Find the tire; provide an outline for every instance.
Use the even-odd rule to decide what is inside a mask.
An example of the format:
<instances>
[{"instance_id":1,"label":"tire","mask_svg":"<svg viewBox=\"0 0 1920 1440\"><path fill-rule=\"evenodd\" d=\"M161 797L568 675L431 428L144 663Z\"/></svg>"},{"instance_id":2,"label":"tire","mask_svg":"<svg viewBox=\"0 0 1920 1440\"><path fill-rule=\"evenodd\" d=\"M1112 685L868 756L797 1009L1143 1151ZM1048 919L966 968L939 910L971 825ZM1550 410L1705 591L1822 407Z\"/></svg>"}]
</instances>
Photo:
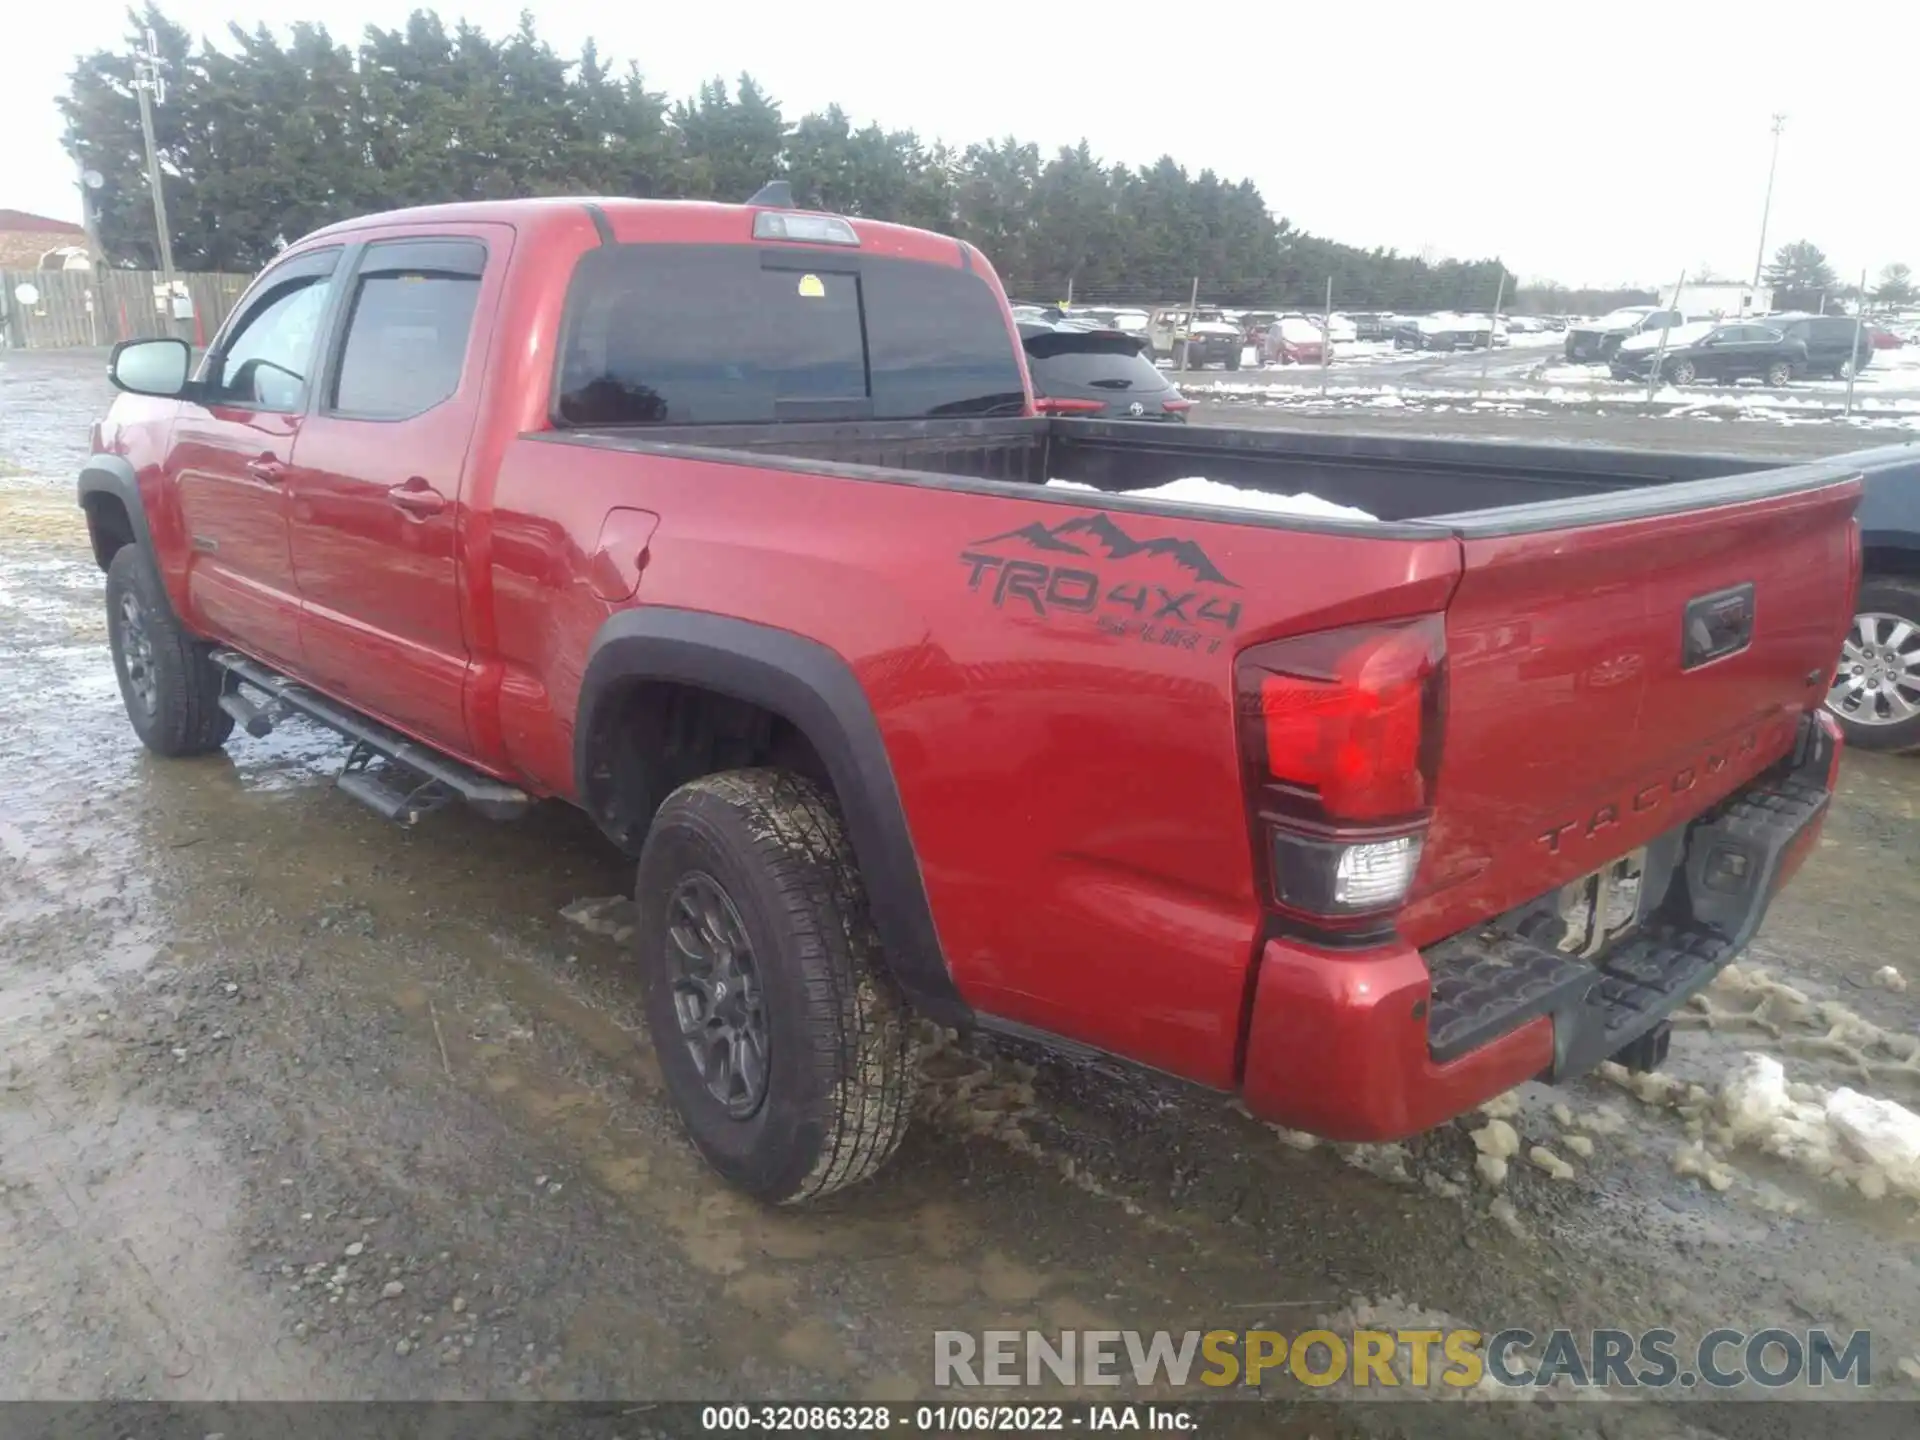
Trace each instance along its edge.
<instances>
[{"instance_id":1,"label":"tire","mask_svg":"<svg viewBox=\"0 0 1920 1440\"><path fill-rule=\"evenodd\" d=\"M1778 388L1786 386L1793 377L1793 368L1788 362L1777 361L1770 364L1764 372L1764 381L1769 387Z\"/></svg>"},{"instance_id":2,"label":"tire","mask_svg":"<svg viewBox=\"0 0 1920 1440\"><path fill-rule=\"evenodd\" d=\"M1676 385L1689 385L1696 379L1697 373L1695 365L1690 360L1682 359L1668 364L1664 367L1666 379Z\"/></svg>"},{"instance_id":3,"label":"tire","mask_svg":"<svg viewBox=\"0 0 1920 1440\"><path fill-rule=\"evenodd\" d=\"M218 706L225 676L209 657L211 647L187 634L173 611L149 551L134 543L116 550L107 569L106 594L109 641L122 698L136 735L149 750L172 759L206 754L220 748L233 730L233 718Z\"/></svg>"},{"instance_id":4,"label":"tire","mask_svg":"<svg viewBox=\"0 0 1920 1440\"><path fill-rule=\"evenodd\" d=\"M1920 580L1869 574L1861 584L1855 608L1856 618L1845 643L1835 685L1828 695L1827 706L1840 722L1848 745L1866 750L1899 751L1920 748ZM1911 627L1911 634L1893 643L1900 622ZM1881 687L1869 690L1868 685L1877 677Z\"/></svg>"},{"instance_id":5,"label":"tire","mask_svg":"<svg viewBox=\"0 0 1920 1440\"><path fill-rule=\"evenodd\" d=\"M646 1014L670 1098L694 1146L721 1177L763 1201L779 1204L806 1202L869 1178L891 1157L907 1127L916 1084L916 1057L908 1007L887 972L857 866L836 806L815 784L787 771L756 769L718 773L687 783L668 797L654 819L641 854L636 881L638 954Z\"/></svg>"},{"instance_id":6,"label":"tire","mask_svg":"<svg viewBox=\"0 0 1920 1440\"><path fill-rule=\"evenodd\" d=\"M1858 372L1854 359L1848 359L1842 361L1834 373L1835 379L1846 380L1854 379Z\"/></svg>"}]
</instances>

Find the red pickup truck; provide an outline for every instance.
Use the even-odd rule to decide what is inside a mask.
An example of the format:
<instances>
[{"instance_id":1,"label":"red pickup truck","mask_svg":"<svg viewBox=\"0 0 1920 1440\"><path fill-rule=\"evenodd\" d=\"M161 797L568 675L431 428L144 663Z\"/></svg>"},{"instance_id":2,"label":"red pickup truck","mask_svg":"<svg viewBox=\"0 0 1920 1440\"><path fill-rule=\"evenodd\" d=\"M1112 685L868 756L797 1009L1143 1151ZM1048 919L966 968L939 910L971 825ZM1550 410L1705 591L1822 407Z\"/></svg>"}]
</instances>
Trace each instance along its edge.
<instances>
[{"instance_id":1,"label":"red pickup truck","mask_svg":"<svg viewBox=\"0 0 1920 1440\"><path fill-rule=\"evenodd\" d=\"M456 798L505 819L550 796L579 806L637 860L637 963L666 1082L695 1144L726 1177L772 1201L812 1197L870 1174L897 1145L910 1108L913 1013L1118 1055L1242 1097L1256 1115L1342 1139L1407 1136L1531 1077L1570 1077L1609 1056L1657 1064L1670 1012L1743 946L1819 831L1838 762L1837 732L1821 708L1852 608L1859 478L1841 464L1745 472L1624 452L1068 420L1036 415L1010 311L988 260L969 244L897 226L760 206L548 199L417 209L340 224L296 242L259 277L197 365L179 341L128 342L111 360L121 397L99 428L78 486L106 586L113 658L134 730L161 755L194 755L299 714L345 737L341 789L406 824ZM1256 492L1310 491L1378 518L1320 519L1124 494L1195 474Z\"/></svg>"}]
</instances>

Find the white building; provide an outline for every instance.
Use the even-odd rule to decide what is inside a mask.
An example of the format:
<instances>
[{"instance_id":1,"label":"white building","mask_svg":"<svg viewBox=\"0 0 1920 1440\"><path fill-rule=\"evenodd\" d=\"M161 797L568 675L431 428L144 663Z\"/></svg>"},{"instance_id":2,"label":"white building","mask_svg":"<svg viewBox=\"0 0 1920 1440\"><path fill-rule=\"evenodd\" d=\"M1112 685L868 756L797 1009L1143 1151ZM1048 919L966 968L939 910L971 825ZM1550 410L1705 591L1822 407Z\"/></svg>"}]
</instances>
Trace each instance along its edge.
<instances>
[{"instance_id":1,"label":"white building","mask_svg":"<svg viewBox=\"0 0 1920 1440\"><path fill-rule=\"evenodd\" d=\"M1677 309L1689 320L1730 319L1767 313L1773 309L1771 288L1736 282L1709 281L1683 284L1678 288L1678 301L1670 307ZM1664 290L1657 293L1659 303L1666 307L1675 292Z\"/></svg>"}]
</instances>

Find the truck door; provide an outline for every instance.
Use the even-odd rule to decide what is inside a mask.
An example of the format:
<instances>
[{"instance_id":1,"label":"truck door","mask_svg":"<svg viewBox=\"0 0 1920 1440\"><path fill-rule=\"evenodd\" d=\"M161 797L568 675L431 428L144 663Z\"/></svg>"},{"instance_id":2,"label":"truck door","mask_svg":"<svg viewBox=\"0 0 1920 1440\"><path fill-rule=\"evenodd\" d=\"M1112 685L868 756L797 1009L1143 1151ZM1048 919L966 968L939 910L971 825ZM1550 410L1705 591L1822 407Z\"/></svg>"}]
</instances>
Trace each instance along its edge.
<instances>
[{"instance_id":1,"label":"truck door","mask_svg":"<svg viewBox=\"0 0 1920 1440\"><path fill-rule=\"evenodd\" d=\"M187 606L197 627L271 661L299 669L299 596L289 553L286 484L296 437L302 427L333 279L343 251L338 247L298 254L266 270L253 287L201 365L199 395L180 406L167 457L168 478L176 487L188 545Z\"/></svg>"},{"instance_id":2,"label":"truck door","mask_svg":"<svg viewBox=\"0 0 1920 1440\"><path fill-rule=\"evenodd\" d=\"M469 752L463 697L469 654L458 588L457 540L465 461L480 402L486 342L512 232L504 226L465 226L381 239L359 248L346 264L337 324L314 411L301 431L291 483L291 550L303 608L302 641L306 672L316 683L420 739L456 753Z\"/></svg>"}]
</instances>

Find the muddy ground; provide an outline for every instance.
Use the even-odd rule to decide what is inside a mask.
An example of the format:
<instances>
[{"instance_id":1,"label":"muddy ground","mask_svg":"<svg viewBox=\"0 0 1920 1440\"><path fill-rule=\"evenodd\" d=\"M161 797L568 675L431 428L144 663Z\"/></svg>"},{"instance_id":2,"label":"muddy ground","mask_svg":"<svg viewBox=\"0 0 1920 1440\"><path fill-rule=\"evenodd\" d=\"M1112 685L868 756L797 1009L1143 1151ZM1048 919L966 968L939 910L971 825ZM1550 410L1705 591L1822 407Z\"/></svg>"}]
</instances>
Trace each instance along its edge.
<instances>
[{"instance_id":1,"label":"muddy ground","mask_svg":"<svg viewBox=\"0 0 1920 1440\"><path fill-rule=\"evenodd\" d=\"M1638 1095L1598 1077L1558 1092L1529 1087L1513 1120L1523 1145L1500 1189L1474 1172L1473 1119L1396 1148L1309 1147L1251 1121L1224 1098L983 1043L930 1049L920 1123L884 1177L813 1212L772 1212L736 1197L697 1164L667 1109L620 943L560 912L628 887L628 869L576 815L556 805L513 827L446 812L407 832L391 827L331 787L342 747L295 722L201 762L150 758L124 721L105 644L101 588L70 493L89 419L109 401L95 357L0 356L0 1399L929 1397L936 1328L1277 1328L1359 1314L1445 1316L1480 1327L1871 1328L1879 1393L1915 1397L1896 1363L1920 1351L1919 1208L1736 1146L1696 1164L1687 1093ZM1750 1048L1779 1056L1792 1079L1920 1104L1911 1040L1920 1026L1920 760L1853 755L1821 851L1772 914L1751 961L1675 1038L1673 1072L1712 1085ZM1338 1413L1249 1419L1262 1433L1374 1433L1387 1423L1356 1405ZM1501 1427L1537 1428L1548 1405L1498 1406ZM1610 1405L1609 1433L1673 1433L1640 1419ZM1525 1161L1538 1142L1572 1165L1562 1180ZM1902 993L1873 980L1891 962L1915 982ZM1877 1026L1835 1029L1836 1004Z\"/></svg>"}]
</instances>

